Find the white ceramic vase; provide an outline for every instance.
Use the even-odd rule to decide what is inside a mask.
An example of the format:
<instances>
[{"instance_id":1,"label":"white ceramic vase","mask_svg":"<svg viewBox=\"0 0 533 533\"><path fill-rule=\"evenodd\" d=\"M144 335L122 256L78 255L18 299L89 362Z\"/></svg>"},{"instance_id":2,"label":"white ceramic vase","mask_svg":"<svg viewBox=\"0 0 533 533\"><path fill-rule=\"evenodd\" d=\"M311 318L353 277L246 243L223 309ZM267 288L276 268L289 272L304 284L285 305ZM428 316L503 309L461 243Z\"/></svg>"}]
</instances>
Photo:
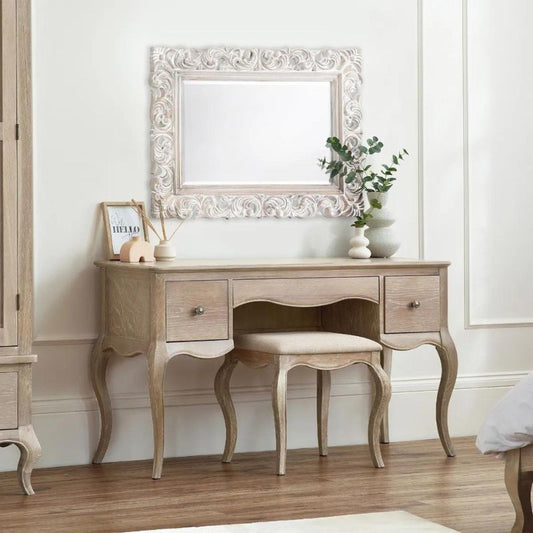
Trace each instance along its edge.
<instances>
[{"instance_id":1,"label":"white ceramic vase","mask_svg":"<svg viewBox=\"0 0 533 533\"><path fill-rule=\"evenodd\" d=\"M154 255L157 261L172 261L176 258L176 253L175 248L171 245L169 241L165 240L161 240L159 244L154 247Z\"/></svg>"},{"instance_id":2,"label":"white ceramic vase","mask_svg":"<svg viewBox=\"0 0 533 533\"><path fill-rule=\"evenodd\" d=\"M393 227L395 219L391 211L386 207L388 200L388 192L367 192L368 200L377 199L382 205L382 209L374 209L372 212L372 217L368 222L368 228L366 235L370 242L368 246L371 252L371 257L386 258L390 257L400 248L400 241Z\"/></svg>"},{"instance_id":3,"label":"white ceramic vase","mask_svg":"<svg viewBox=\"0 0 533 533\"><path fill-rule=\"evenodd\" d=\"M365 236L365 229L368 227L354 227L354 236L350 240L350 245L351 247L348 253L349 257L356 259L365 259L371 257L371 251L367 248L369 241Z\"/></svg>"}]
</instances>

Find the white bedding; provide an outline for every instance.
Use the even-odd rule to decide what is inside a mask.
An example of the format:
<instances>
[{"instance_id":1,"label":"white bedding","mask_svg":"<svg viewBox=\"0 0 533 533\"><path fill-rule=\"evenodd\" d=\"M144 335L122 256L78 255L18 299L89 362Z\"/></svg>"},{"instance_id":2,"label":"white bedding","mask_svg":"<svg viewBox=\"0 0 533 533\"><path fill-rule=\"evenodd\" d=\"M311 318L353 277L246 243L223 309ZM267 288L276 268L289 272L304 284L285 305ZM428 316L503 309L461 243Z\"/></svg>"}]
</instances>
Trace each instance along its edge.
<instances>
[{"instance_id":1,"label":"white bedding","mask_svg":"<svg viewBox=\"0 0 533 533\"><path fill-rule=\"evenodd\" d=\"M533 442L533 371L528 376L509 391L489 413L477 437L476 444L480 451L485 454L506 452L511 449L524 447Z\"/></svg>"}]
</instances>

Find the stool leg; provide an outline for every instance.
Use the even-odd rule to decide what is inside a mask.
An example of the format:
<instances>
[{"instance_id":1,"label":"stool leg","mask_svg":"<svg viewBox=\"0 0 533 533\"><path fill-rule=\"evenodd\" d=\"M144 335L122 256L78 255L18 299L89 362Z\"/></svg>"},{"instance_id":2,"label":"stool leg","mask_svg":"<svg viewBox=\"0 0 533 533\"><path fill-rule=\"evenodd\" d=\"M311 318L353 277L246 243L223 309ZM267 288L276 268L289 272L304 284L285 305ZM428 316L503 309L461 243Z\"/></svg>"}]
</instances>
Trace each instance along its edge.
<instances>
[{"instance_id":1,"label":"stool leg","mask_svg":"<svg viewBox=\"0 0 533 533\"><path fill-rule=\"evenodd\" d=\"M391 390L390 379L379 363L379 352L373 352L372 356L373 364L368 365L374 379L375 389L374 399L369 421L368 432L368 440L373 464L376 468L380 468L384 467L380 446L380 426L391 396Z\"/></svg>"},{"instance_id":2,"label":"stool leg","mask_svg":"<svg viewBox=\"0 0 533 533\"><path fill-rule=\"evenodd\" d=\"M231 462L235 448L237 436L237 424L235 411L230 389L230 382L233 371L238 361L230 355L226 355L224 362L218 371L215 378L215 394L224 416L226 431L225 447L222 460L223 464Z\"/></svg>"},{"instance_id":3,"label":"stool leg","mask_svg":"<svg viewBox=\"0 0 533 533\"><path fill-rule=\"evenodd\" d=\"M276 441L277 471L278 476L285 475L287 444L287 409L286 405L287 377L288 369L283 363L278 361L272 389L272 399L275 423Z\"/></svg>"},{"instance_id":4,"label":"stool leg","mask_svg":"<svg viewBox=\"0 0 533 533\"><path fill-rule=\"evenodd\" d=\"M327 456L328 454L327 440L328 436L328 419L330 395L331 383L331 372L327 370L317 370L317 425L319 452L320 456Z\"/></svg>"}]
</instances>

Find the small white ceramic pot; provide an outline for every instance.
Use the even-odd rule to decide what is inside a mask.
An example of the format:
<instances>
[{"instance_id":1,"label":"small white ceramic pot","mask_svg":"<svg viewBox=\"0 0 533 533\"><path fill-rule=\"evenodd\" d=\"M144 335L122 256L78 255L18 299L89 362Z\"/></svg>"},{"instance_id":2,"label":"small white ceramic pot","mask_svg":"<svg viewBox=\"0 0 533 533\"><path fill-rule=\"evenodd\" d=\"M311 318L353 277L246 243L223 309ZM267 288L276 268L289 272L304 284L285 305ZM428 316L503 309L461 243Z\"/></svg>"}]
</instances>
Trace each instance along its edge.
<instances>
[{"instance_id":1,"label":"small white ceramic pot","mask_svg":"<svg viewBox=\"0 0 533 533\"><path fill-rule=\"evenodd\" d=\"M367 248L369 241L365 236L366 225L365 227L354 227L354 236L350 240L350 245L351 247L348 253L349 257L356 259L365 259L371 257L371 251Z\"/></svg>"},{"instance_id":2,"label":"small white ceramic pot","mask_svg":"<svg viewBox=\"0 0 533 533\"><path fill-rule=\"evenodd\" d=\"M154 251L154 255L157 261L172 261L176 258L176 253L175 248L171 245L169 241L161 240L159 244L155 246Z\"/></svg>"}]
</instances>

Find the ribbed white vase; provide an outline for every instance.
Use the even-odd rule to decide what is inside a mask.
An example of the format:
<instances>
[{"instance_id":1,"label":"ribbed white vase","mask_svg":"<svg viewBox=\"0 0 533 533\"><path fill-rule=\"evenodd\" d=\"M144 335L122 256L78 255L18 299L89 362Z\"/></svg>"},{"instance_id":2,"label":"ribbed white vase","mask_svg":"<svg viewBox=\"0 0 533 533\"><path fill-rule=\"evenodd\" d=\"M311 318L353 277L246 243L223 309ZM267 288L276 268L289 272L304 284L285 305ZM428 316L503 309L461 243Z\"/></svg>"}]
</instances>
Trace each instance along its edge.
<instances>
[{"instance_id":1,"label":"ribbed white vase","mask_svg":"<svg viewBox=\"0 0 533 533\"><path fill-rule=\"evenodd\" d=\"M388 200L388 192L367 192L368 200L377 199L382 205L382 209L374 209L372 212L372 217L368 222L368 228L366 235L369 241L369 247L372 257L385 258L391 257L400 247L400 241L393 226L395 219L391 211L386 207Z\"/></svg>"},{"instance_id":2,"label":"ribbed white vase","mask_svg":"<svg viewBox=\"0 0 533 533\"><path fill-rule=\"evenodd\" d=\"M365 236L365 232L366 226L361 228L354 227L354 236L350 240L350 245L351 247L348 253L349 257L356 259L365 259L370 257L371 253L368 248L369 240Z\"/></svg>"}]
</instances>

